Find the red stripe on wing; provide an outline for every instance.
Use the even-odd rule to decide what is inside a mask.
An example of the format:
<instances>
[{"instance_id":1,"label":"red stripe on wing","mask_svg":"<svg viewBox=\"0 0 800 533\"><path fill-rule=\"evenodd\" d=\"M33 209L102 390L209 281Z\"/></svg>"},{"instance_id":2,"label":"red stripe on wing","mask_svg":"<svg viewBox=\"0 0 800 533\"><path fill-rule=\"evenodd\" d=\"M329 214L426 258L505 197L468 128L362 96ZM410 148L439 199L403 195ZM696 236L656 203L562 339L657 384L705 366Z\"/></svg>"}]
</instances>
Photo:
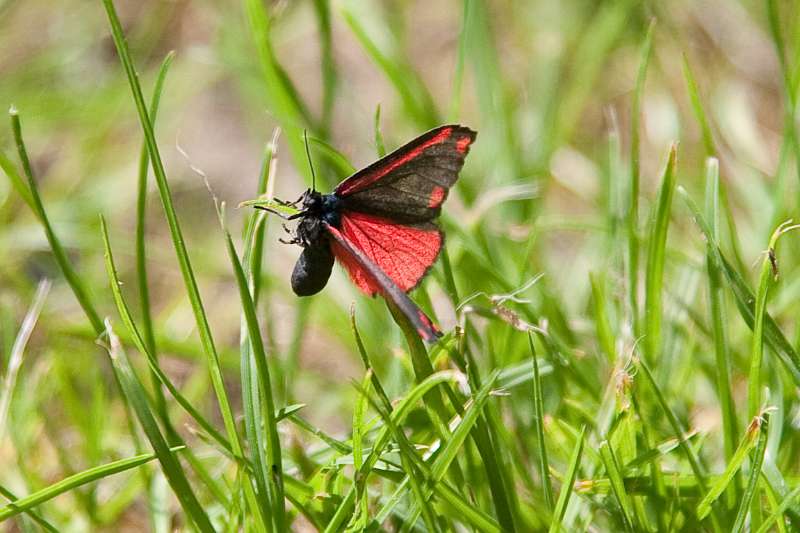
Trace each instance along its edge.
<instances>
[{"instance_id":1,"label":"red stripe on wing","mask_svg":"<svg viewBox=\"0 0 800 533\"><path fill-rule=\"evenodd\" d=\"M415 287L424 276L435 261L442 246L443 238L439 229L432 225L421 227L399 225L385 219L356 212L346 212L341 215L340 231L344 237L361 251L384 272L401 289L406 292ZM356 261L334 241L332 245L334 254L347 270L354 284L369 296L380 291L372 276Z\"/></svg>"},{"instance_id":2,"label":"red stripe on wing","mask_svg":"<svg viewBox=\"0 0 800 533\"><path fill-rule=\"evenodd\" d=\"M364 173L359 173L344 181L336 188L335 192L342 197L367 187L395 169L420 155L428 148L440 143L449 138L453 130L452 126L442 127L435 135L405 152L401 152L405 147L386 158L386 164L365 169ZM467 139L463 149L459 148L463 152L472 140L468 136L458 141L460 143Z\"/></svg>"}]
</instances>

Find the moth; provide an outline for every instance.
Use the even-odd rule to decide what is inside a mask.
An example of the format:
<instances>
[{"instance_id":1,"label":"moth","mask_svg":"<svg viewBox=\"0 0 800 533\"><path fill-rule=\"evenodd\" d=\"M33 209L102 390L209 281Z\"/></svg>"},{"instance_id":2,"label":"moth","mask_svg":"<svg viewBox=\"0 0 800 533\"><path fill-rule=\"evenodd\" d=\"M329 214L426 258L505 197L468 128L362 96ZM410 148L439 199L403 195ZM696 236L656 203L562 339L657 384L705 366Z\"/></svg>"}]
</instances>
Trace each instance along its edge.
<instances>
[{"instance_id":1,"label":"moth","mask_svg":"<svg viewBox=\"0 0 800 533\"><path fill-rule=\"evenodd\" d=\"M289 204L302 210L286 218L299 221L289 243L300 245L303 249L291 275L291 288L299 296L310 296L322 290L327 283L336 259L346 269L353 283L364 293L371 296L378 294L391 301L413 324L421 338L430 342L441 336L441 332L407 295L426 275L436 260L443 246L444 234L436 222L443 204L456 180L477 134L469 128L458 125L442 125L420 136L344 180L328 195L309 188L296 202Z\"/></svg>"}]
</instances>

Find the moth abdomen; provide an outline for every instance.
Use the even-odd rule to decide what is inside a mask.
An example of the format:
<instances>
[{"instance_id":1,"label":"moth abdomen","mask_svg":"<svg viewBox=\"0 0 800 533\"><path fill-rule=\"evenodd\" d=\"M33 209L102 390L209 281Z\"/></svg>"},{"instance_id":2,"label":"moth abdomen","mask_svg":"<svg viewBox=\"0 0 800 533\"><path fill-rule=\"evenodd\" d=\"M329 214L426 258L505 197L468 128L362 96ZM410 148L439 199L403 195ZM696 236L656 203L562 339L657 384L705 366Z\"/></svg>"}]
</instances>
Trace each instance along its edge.
<instances>
[{"instance_id":1,"label":"moth abdomen","mask_svg":"<svg viewBox=\"0 0 800 533\"><path fill-rule=\"evenodd\" d=\"M329 242L325 240L319 240L304 248L294 267L291 278L291 286L297 296L308 296L316 294L325 287L331 274L334 262L334 256L331 250Z\"/></svg>"}]
</instances>

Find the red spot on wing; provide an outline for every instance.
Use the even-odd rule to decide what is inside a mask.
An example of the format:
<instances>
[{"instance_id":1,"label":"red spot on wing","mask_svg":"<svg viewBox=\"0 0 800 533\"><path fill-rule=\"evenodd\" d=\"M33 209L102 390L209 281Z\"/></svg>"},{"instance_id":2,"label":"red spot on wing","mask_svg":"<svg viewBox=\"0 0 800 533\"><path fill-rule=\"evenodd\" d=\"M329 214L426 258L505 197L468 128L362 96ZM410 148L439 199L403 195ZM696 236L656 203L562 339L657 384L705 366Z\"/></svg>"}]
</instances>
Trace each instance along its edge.
<instances>
[{"instance_id":1,"label":"red spot on wing","mask_svg":"<svg viewBox=\"0 0 800 533\"><path fill-rule=\"evenodd\" d=\"M386 219L357 212L342 213L339 232L358 248L382 270L386 273L399 288L406 292L416 286L435 261L442 246L442 235L437 228L422 228L400 225ZM369 296L379 292L379 287L369 272L337 243L333 240L332 247L335 256L348 272L354 284Z\"/></svg>"},{"instance_id":2,"label":"red spot on wing","mask_svg":"<svg viewBox=\"0 0 800 533\"><path fill-rule=\"evenodd\" d=\"M438 337L442 335L441 331L439 329L424 312L418 309L418 316L422 323L426 325L430 329L418 328L418 333L420 337L427 341L434 341ZM435 335L433 338L429 335L431 330Z\"/></svg>"},{"instance_id":3,"label":"red spot on wing","mask_svg":"<svg viewBox=\"0 0 800 533\"><path fill-rule=\"evenodd\" d=\"M430 208L435 208L440 206L444 200L446 195L446 189L440 186L435 186L432 191L429 199L428 206Z\"/></svg>"},{"instance_id":4,"label":"red spot on wing","mask_svg":"<svg viewBox=\"0 0 800 533\"><path fill-rule=\"evenodd\" d=\"M415 158L431 146L441 143L451 135L453 127L445 127L434 136L393 160L389 161L386 165L380 166L366 172L356 179L349 179L344 181L336 189L336 193L341 196L347 195L362 189L375 182L393 170ZM468 140L467 145L472 141L467 137Z\"/></svg>"},{"instance_id":5,"label":"red spot on wing","mask_svg":"<svg viewBox=\"0 0 800 533\"><path fill-rule=\"evenodd\" d=\"M460 153L465 154L473 140L473 138L467 135L460 138L456 141L456 148Z\"/></svg>"}]
</instances>

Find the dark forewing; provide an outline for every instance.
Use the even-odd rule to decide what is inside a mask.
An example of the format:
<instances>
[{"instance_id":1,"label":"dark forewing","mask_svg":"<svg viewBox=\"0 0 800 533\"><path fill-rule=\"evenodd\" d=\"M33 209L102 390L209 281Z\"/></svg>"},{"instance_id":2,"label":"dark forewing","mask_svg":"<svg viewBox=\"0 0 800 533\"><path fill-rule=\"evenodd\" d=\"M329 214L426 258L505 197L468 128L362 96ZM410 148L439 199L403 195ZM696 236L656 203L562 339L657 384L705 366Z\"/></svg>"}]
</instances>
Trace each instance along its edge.
<instances>
[{"instance_id":1,"label":"dark forewing","mask_svg":"<svg viewBox=\"0 0 800 533\"><path fill-rule=\"evenodd\" d=\"M391 219L396 222L413 224L431 221L438 216L441 205L447 197L449 189L456 181L470 147L476 136L476 132L460 125L445 125L428 132L346 179L337 186L334 193L342 199L344 210L357 211Z\"/></svg>"},{"instance_id":2,"label":"dark forewing","mask_svg":"<svg viewBox=\"0 0 800 533\"><path fill-rule=\"evenodd\" d=\"M431 342L436 340L442 334L433 323L414 303L401 288L397 286L387 274L362 252L357 246L352 243L338 229L326 224L325 226L331 237L334 253L347 264L350 263L360 269L365 277L369 278L370 282L376 286L383 296L391 301L411 322L423 340Z\"/></svg>"}]
</instances>

